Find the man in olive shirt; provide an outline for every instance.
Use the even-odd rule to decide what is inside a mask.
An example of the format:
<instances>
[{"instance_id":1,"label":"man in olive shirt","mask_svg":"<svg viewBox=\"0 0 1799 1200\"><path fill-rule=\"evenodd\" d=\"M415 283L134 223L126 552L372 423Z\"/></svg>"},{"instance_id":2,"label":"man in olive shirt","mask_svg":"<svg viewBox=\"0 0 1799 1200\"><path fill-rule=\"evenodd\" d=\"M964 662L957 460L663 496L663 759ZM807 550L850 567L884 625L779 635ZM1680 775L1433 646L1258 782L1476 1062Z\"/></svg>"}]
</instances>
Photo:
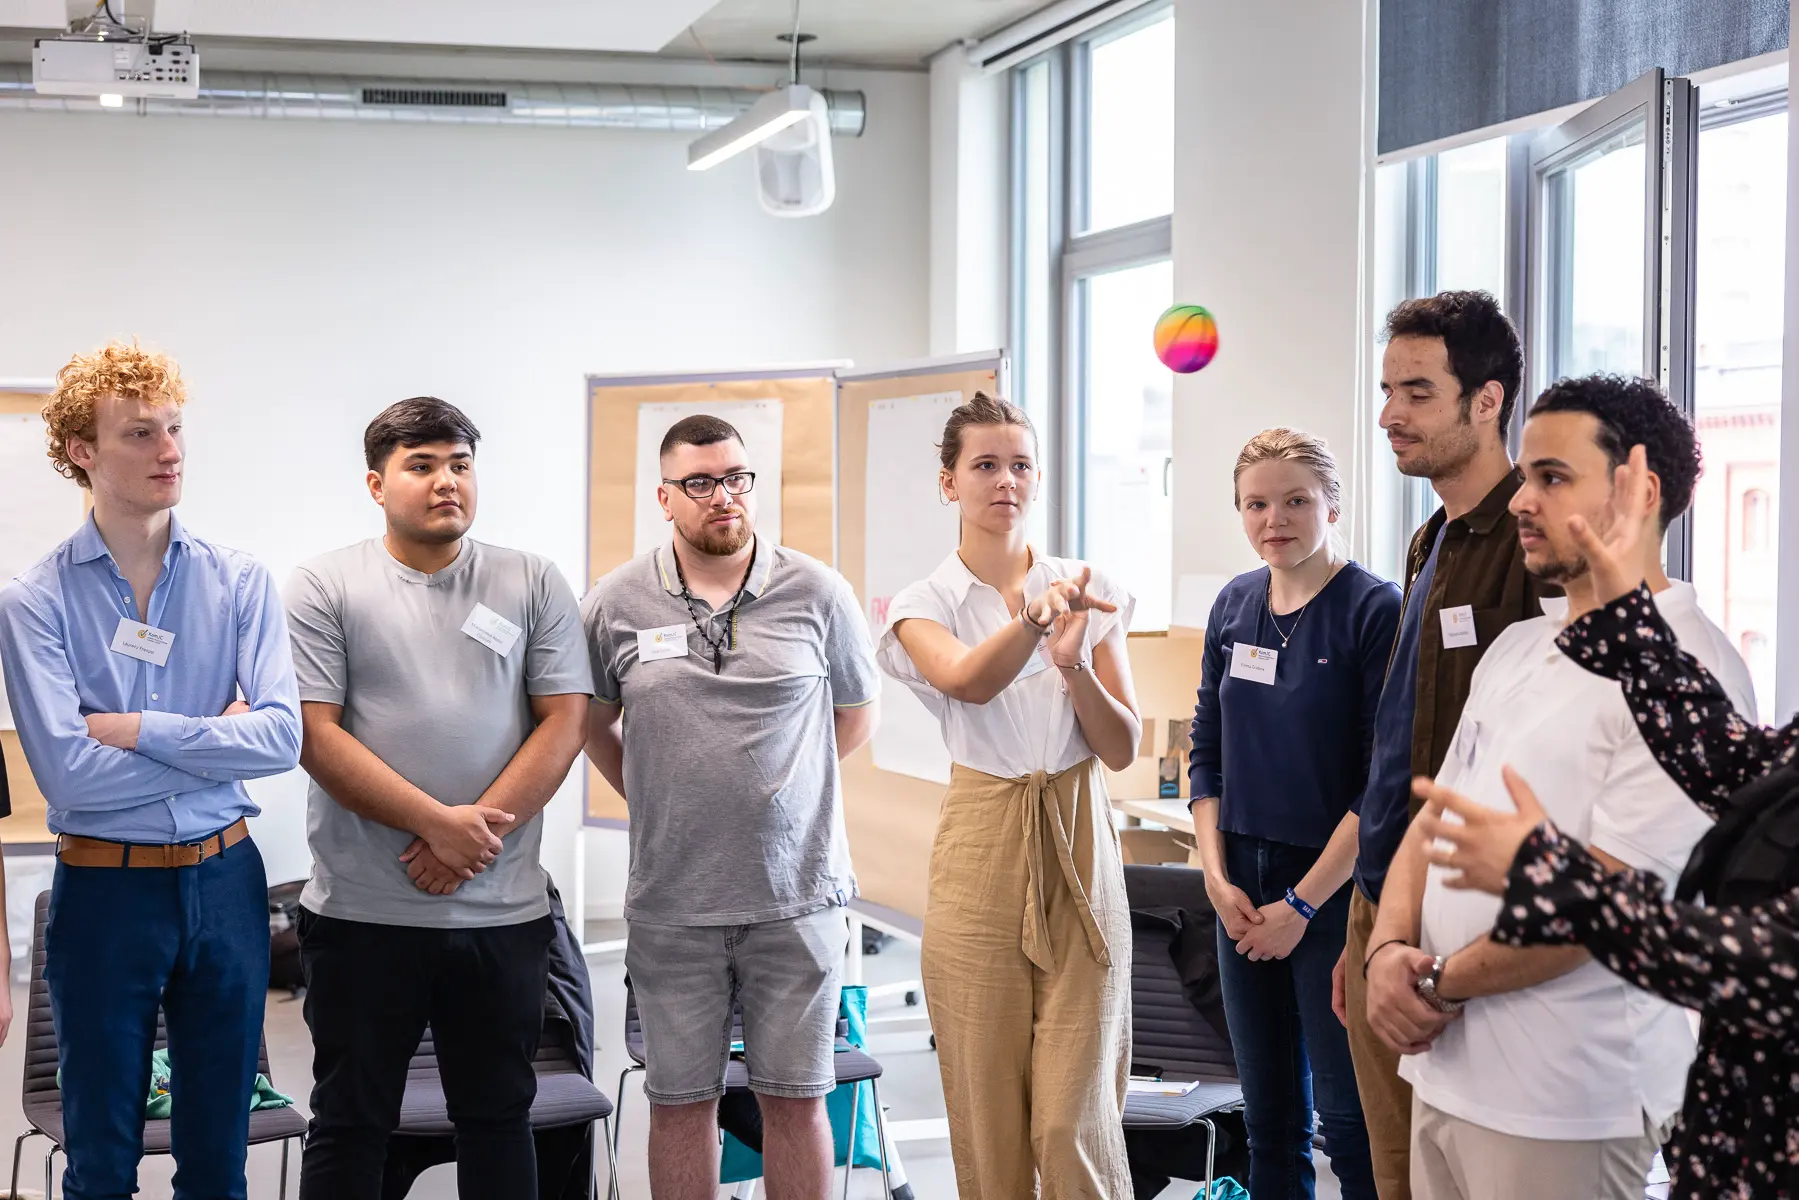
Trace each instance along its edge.
<instances>
[{"instance_id":1,"label":"man in olive shirt","mask_svg":"<svg viewBox=\"0 0 1799 1200\"><path fill-rule=\"evenodd\" d=\"M1514 622L1540 616L1542 595L1557 594L1528 575L1509 503L1522 482L1504 442L1522 382L1524 360L1517 333L1491 296L1483 292L1449 292L1400 304L1388 317L1381 387L1386 402L1380 417L1402 475L1428 478L1443 506L1416 532L1408 555L1403 613L1377 714L1369 778L1363 797L1347 946L1336 972L1339 1015L1347 1026L1381 1200L1409 1200L1410 1088L1398 1075L1398 1057L1368 1026L1365 964L1384 877L1414 813L1411 778L1438 773L1452 741L1478 660L1499 633ZM1434 1021L1439 1030L1449 1019L1416 998L1421 1022ZM1430 960L1412 947L1413 966L1421 977Z\"/></svg>"}]
</instances>

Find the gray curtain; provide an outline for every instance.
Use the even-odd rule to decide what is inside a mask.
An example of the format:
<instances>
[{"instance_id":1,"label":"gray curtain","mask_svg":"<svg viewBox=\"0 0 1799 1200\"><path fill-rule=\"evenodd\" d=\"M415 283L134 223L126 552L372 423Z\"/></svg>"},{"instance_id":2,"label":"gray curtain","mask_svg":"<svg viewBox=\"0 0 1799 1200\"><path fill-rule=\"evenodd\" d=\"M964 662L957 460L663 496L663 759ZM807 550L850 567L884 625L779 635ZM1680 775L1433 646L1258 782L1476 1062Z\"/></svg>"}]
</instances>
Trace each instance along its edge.
<instances>
[{"instance_id":1,"label":"gray curtain","mask_svg":"<svg viewBox=\"0 0 1799 1200\"><path fill-rule=\"evenodd\" d=\"M1388 153L1573 103L1598 99L1658 65L1672 75L1681 75L1786 48L1789 36L1789 0L1380 0L1379 152Z\"/></svg>"}]
</instances>

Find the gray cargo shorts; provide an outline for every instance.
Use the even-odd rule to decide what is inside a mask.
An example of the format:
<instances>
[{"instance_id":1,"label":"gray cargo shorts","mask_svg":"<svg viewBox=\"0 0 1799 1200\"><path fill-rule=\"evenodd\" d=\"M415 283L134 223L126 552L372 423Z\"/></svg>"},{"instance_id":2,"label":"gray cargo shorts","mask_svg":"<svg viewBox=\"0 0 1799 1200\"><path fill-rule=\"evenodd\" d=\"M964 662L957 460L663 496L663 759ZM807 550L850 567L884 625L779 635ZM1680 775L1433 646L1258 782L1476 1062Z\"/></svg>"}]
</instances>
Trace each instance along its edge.
<instances>
[{"instance_id":1,"label":"gray cargo shorts","mask_svg":"<svg viewBox=\"0 0 1799 1200\"><path fill-rule=\"evenodd\" d=\"M825 1096L834 1089L834 1041L840 1003L841 972L848 933L845 909L835 905L794 918L741 926L672 926L630 921L625 959L646 1041L646 1092L652 1104L678 1105L721 1098L731 1046L734 1002L742 1007L744 1054L752 1091L765 1095L801 1099Z\"/></svg>"}]
</instances>

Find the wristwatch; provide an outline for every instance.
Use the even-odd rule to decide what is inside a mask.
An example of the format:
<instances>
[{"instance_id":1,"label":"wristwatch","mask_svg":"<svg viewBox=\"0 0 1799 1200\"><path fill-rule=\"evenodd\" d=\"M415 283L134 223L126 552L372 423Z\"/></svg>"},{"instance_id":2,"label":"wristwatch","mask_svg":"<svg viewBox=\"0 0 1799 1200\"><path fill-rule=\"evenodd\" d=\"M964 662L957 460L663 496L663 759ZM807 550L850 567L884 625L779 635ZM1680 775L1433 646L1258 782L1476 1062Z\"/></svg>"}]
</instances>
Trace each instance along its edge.
<instances>
[{"instance_id":1,"label":"wristwatch","mask_svg":"<svg viewBox=\"0 0 1799 1200\"><path fill-rule=\"evenodd\" d=\"M1446 1014L1455 1014L1463 1009L1465 1001L1447 999L1439 995L1437 988L1446 959L1438 955L1433 961L1430 970L1415 983L1416 991L1423 1000L1438 1012Z\"/></svg>"}]
</instances>

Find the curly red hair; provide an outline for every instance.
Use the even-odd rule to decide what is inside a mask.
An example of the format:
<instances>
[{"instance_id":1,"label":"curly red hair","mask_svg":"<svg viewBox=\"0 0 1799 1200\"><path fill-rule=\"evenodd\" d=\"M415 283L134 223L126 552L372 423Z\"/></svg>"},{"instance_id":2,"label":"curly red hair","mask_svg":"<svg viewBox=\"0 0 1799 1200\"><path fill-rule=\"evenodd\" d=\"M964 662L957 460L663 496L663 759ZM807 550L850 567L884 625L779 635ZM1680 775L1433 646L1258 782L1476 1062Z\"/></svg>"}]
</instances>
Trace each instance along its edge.
<instances>
[{"instance_id":1,"label":"curly red hair","mask_svg":"<svg viewBox=\"0 0 1799 1200\"><path fill-rule=\"evenodd\" d=\"M91 440L95 435L96 408L100 400L108 395L155 404L184 405L187 394L176 364L166 356L142 349L134 339L130 344L115 341L91 355L76 355L58 372L56 388L42 409L48 440L47 454L57 471L86 489L92 486L86 471L72 462L67 449L70 439Z\"/></svg>"}]
</instances>

